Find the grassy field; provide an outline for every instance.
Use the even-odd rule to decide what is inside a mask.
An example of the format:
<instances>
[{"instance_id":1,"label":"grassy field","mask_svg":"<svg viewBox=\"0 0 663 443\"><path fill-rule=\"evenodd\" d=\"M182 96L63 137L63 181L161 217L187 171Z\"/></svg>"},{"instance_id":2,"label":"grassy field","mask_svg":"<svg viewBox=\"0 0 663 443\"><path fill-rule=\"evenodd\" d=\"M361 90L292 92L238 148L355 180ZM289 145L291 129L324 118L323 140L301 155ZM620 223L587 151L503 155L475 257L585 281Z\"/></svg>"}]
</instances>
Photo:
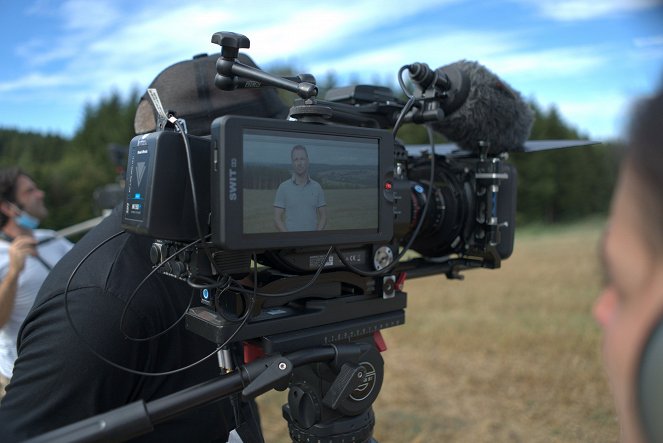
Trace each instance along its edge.
<instances>
[{"instance_id":1,"label":"grassy field","mask_svg":"<svg viewBox=\"0 0 663 443\"><path fill-rule=\"evenodd\" d=\"M476 270L465 273L465 281L449 281L444 277L427 277L406 282L408 301L406 325L382 331L389 348L385 353L385 382L374 408L377 422L374 436L380 443L409 442L614 442L618 440L618 428L600 358L600 333L591 316L591 307L601 285L596 247L602 223L594 221L565 227L518 230L514 255L498 270ZM259 399L267 443L289 442L286 423L281 417L280 407L286 400L286 393L270 392Z\"/></svg>"}]
</instances>

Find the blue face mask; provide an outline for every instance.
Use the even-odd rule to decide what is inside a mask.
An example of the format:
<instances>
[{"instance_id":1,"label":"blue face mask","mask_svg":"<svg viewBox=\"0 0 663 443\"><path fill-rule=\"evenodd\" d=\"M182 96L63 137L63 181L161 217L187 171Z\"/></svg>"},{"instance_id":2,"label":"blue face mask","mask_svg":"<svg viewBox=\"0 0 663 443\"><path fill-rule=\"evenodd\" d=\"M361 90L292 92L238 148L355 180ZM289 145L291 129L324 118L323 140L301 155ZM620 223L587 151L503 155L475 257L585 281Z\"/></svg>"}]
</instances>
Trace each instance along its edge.
<instances>
[{"instance_id":1,"label":"blue face mask","mask_svg":"<svg viewBox=\"0 0 663 443\"><path fill-rule=\"evenodd\" d=\"M14 218L15 223L21 228L30 230L34 230L38 227L40 222L37 218L30 215L24 211L19 215Z\"/></svg>"}]
</instances>

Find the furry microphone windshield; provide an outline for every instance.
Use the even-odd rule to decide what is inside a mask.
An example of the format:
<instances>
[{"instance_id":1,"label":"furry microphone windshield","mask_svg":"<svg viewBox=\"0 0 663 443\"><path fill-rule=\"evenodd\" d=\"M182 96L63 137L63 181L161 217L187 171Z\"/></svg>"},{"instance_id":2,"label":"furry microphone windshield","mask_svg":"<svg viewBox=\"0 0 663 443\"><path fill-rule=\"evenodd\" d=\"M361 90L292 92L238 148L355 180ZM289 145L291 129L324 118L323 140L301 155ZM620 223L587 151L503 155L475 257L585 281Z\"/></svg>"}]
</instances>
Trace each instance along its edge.
<instances>
[{"instance_id":1,"label":"furry microphone windshield","mask_svg":"<svg viewBox=\"0 0 663 443\"><path fill-rule=\"evenodd\" d=\"M519 93L485 67L476 62L463 60L437 69L439 76L444 76L451 79L458 78L457 72L460 71L470 82L468 96L459 107L448 114L441 121L433 123L433 129L440 133L463 149L476 152L481 151L491 154L519 150L528 138L534 121L534 115L529 105L524 101ZM451 82L449 93L459 87Z\"/></svg>"}]
</instances>

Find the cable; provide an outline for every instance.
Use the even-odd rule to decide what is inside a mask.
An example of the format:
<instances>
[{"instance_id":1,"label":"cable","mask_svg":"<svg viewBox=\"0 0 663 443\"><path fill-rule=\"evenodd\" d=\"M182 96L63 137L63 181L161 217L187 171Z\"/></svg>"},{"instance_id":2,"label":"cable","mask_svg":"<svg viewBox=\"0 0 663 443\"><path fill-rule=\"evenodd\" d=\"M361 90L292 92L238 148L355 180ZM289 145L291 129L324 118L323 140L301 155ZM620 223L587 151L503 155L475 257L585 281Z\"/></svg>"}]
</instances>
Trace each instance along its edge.
<instances>
[{"instance_id":1,"label":"cable","mask_svg":"<svg viewBox=\"0 0 663 443\"><path fill-rule=\"evenodd\" d=\"M251 294L247 308L244 314L241 318L241 322L226 341L222 345L218 346L216 352L226 347L243 328L246 324L255 305L257 292L256 294L255 288L257 288L258 269L257 268L257 260L255 252L251 254L254 261L254 290Z\"/></svg>"},{"instance_id":2,"label":"cable","mask_svg":"<svg viewBox=\"0 0 663 443\"><path fill-rule=\"evenodd\" d=\"M128 300L125 304L120 320L120 330L126 339L133 341L140 342L144 342L153 340L165 334L171 330L181 322L185 318L186 314L191 306L195 294L195 290L192 290L192 293L188 303L181 316L165 329L151 336L143 338L133 337L127 334L123 328L126 311L128 306L130 302Z\"/></svg>"},{"instance_id":3,"label":"cable","mask_svg":"<svg viewBox=\"0 0 663 443\"><path fill-rule=\"evenodd\" d=\"M399 69L397 77L399 85L404 94L410 99L414 98L414 94L413 94L408 91L404 81L403 80L403 73L405 70L409 70L411 66L409 65L404 65Z\"/></svg>"},{"instance_id":4,"label":"cable","mask_svg":"<svg viewBox=\"0 0 663 443\"><path fill-rule=\"evenodd\" d=\"M187 167L191 189L195 223L199 238L201 242L204 237L202 234L202 229L199 217L198 210L197 194L195 181L193 175L193 164L190 144L184 128L178 120L174 119L174 124L182 137L184 144L187 162Z\"/></svg>"},{"instance_id":5,"label":"cable","mask_svg":"<svg viewBox=\"0 0 663 443\"><path fill-rule=\"evenodd\" d=\"M414 96L411 96L401 111L396 121L392 130L392 136L396 136L397 133L401 126L405 116L413 106L416 100Z\"/></svg>"},{"instance_id":6,"label":"cable","mask_svg":"<svg viewBox=\"0 0 663 443\"><path fill-rule=\"evenodd\" d=\"M347 268L356 273L363 276L374 277L383 275L390 271L399 263L403 256L407 253L422 227L429 207L432 196L433 185L435 176L435 146L433 132L431 126L427 124L425 126L431 148L431 167L429 185L425 204L421 212L421 215L416 227L405 246L390 265L378 271L364 271L357 268L346 260L337 246L333 247L335 252L341 261ZM408 64L399 68L398 78L399 84L403 92L409 99L399 115L392 131L393 136L395 137L406 114L411 108L416 100L415 95L409 92L402 78L402 74L406 69L410 69Z\"/></svg>"},{"instance_id":7,"label":"cable","mask_svg":"<svg viewBox=\"0 0 663 443\"><path fill-rule=\"evenodd\" d=\"M179 121L172 115L169 117L172 119L173 123L180 133L182 137L184 144L187 161L187 166L188 172L192 195L192 199L196 229L200 240L202 243L205 237L202 233L202 229L199 217L198 201L197 197L198 195L195 182L193 175L193 164L190 144L185 130ZM211 265L216 273L218 274L218 270L211 254L207 248L204 249Z\"/></svg>"},{"instance_id":8,"label":"cable","mask_svg":"<svg viewBox=\"0 0 663 443\"><path fill-rule=\"evenodd\" d=\"M204 284L199 283L193 280L193 277L189 277L187 280L188 285L195 289L215 289L230 285L229 284L229 277L224 275L219 279L212 279L205 276L200 275L195 277L196 278L202 280Z\"/></svg>"},{"instance_id":9,"label":"cable","mask_svg":"<svg viewBox=\"0 0 663 443\"><path fill-rule=\"evenodd\" d=\"M360 275L370 277L374 277L383 275L392 270L400 261L410 248L420 231L429 209L432 193L435 174L435 145L433 139L433 133L430 125L424 125L427 132L431 148L431 166L429 186L426 197L426 201L421 213L420 218L410 238L399 254L389 266L377 271L365 271L357 268L345 259L338 247L334 246L334 250L345 267Z\"/></svg>"},{"instance_id":10,"label":"cable","mask_svg":"<svg viewBox=\"0 0 663 443\"><path fill-rule=\"evenodd\" d=\"M66 316L70 327L79 340L85 345L90 352L106 364L121 370L135 375L144 376L166 376L182 372L196 366L215 355L219 351L228 345L244 325L248 319L249 314L253 307L253 299L250 308L245 315L242 322L229 338L212 352L198 360L188 365L170 371L158 372L147 372L135 370L116 363L108 359L99 353L83 338L81 334L75 326L69 310L68 299L69 288L75 275L86 260L94 253L107 243L127 232L123 230L102 241L84 256L75 267L69 277L64 292L64 300Z\"/></svg>"},{"instance_id":11,"label":"cable","mask_svg":"<svg viewBox=\"0 0 663 443\"><path fill-rule=\"evenodd\" d=\"M400 113L392 129L392 135L395 137L406 115L410 110L413 106L416 100L415 95L409 92L403 80L403 72L410 69L410 65L404 65L399 69L397 78L402 91L407 98L408 96L408 100L403 108Z\"/></svg>"},{"instance_id":12,"label":"cable","mask_svg":"<svg viewBox=\"0 0 663 443\"><path fill-rule=\"evenodd\" d=\"M123 327L126 314L129 307L133 299L145 282L150 278L166 263L167 263L182 252L192 247L202 240L198 239L177 250L156 266L142 279L133 291L127 300L123 309L120 319L120 330L127 339L140 342L143 341L148 341L158 337L166 333L175 327L185 316L188 309L191 305L195 293L193 290L188 304L182 315L174 322L164 330L150 337L144 338L131 337L125 332Z\"/></svg>"}]
</instances>

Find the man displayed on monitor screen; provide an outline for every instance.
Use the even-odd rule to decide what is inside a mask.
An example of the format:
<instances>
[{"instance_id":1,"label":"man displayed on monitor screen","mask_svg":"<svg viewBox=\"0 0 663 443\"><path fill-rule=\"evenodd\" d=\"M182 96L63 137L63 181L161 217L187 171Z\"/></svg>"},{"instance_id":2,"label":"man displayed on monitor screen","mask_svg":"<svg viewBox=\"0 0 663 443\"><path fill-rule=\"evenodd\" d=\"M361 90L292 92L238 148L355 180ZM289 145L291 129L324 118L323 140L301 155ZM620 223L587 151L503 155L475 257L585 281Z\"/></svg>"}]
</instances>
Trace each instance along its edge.
<instances>
[{"instance_id":1,"label":"man displayed on monitor screen","mask_svg":"<svg viewBox=\"0 0 663 443\"><path fill-rule=\"evenodd\" d=\"M281 183L277 190L274 202L274 221L277 228L280 232L305 231L318 231L324 229L327 222L327 216L325 196L321 185L309 176L309 159L307 149L302 145L295 145L291 151L291 157L293 173L291 178Z\"/></svg>"}]
</instances>

